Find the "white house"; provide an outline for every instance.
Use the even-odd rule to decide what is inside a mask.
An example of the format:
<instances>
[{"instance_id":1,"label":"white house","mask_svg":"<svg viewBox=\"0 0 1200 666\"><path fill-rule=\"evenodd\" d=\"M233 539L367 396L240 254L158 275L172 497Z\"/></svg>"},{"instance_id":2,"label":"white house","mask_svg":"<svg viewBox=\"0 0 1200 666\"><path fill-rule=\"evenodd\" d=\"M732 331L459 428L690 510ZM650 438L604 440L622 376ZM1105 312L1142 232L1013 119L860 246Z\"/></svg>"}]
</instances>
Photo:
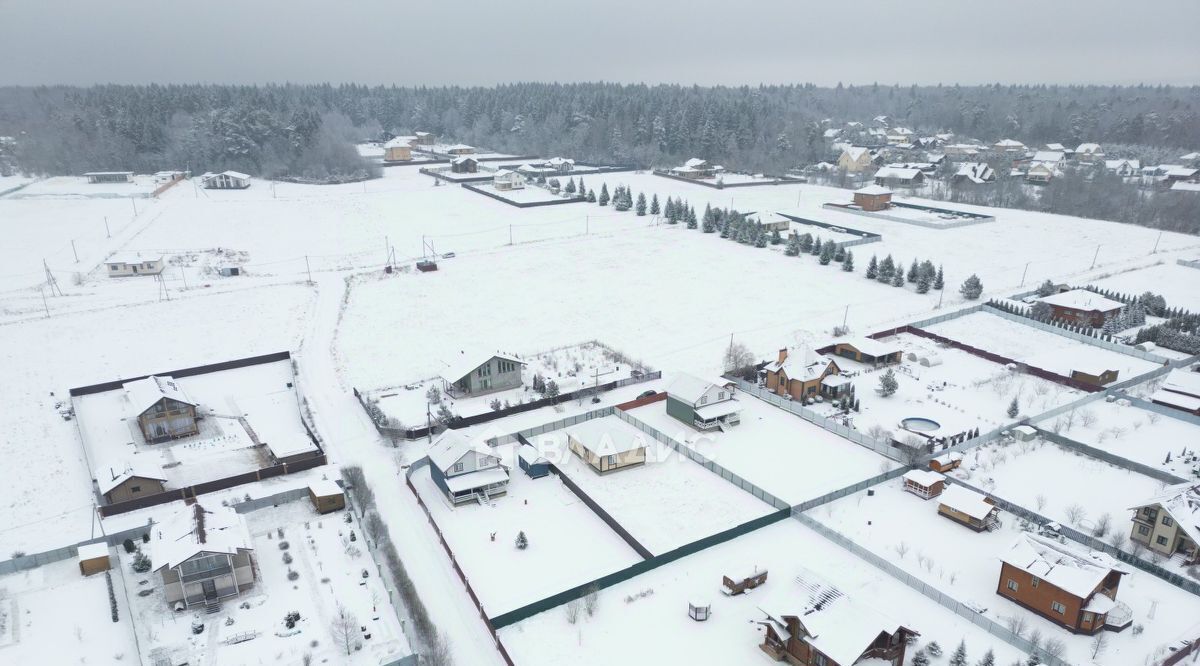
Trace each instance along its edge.
<instances>
[{"instance_id":1,"label":"white house","mask_svg":"<svg viewBox=\"0 0 1200 666\"><path fill-rule=\"evenodd\" d=\"M1111 160L1104 160L1105 170L1121 177L1129 177L1139 175L1141 172L1140 160L1132 159L1115 159Z\"/></svg>"},{"instance_id":2,"label":"white house","mask_svg":"<svg viewBox=\"0 0 1200 666\"><path fill-rule=\"evenodd\" d=\"M575 160L573 159L560 157L555 157L545 161L544 166L560 173L567 173L573 171L575 166Z\"/></svg>"},{"instance_id":3,"label":"white house","mask_svg":"<svg viewBox=\"0 0 1200 666\"><path fill-rule=\"evenodd\" d=\"M208 174L201 177L201 181L206 189L247 189L250 185L250 176L246 174L234 171L227 171L217 174Z\"/></svg>"},{"instance_id":4,"label":"white house","mask_svg":"<svg viewBox=\"0 0 1200 666\"><path fill-rule=\"evenodd\" d=\"M108 277L122 277L140 275L156 275L161 274L165 267L164 256L156 253L145 256L134 253L117 253L105 260Z\"/></svg>"},{"instance_id":5,"label":"white house","mask_svg":"<svg viewBox=\"0 0 1200 666\"><path fill-rule=\"evenodd\" d=\"M995 171L988 164L981 162L965 163L959 165L954 177L954 182L959 183L965 183L980 184L994 182L996 179Z\"/></svg>"},{"instance_id":6,"label":"white house","mask_svg":"<svg viewBox=\"0 0 1200 666\"><path fill-rule=\"evenodd\" d=\"M1083 162L1094 162L1103 158L1104 154L1101 149L1100 145L1096 143L1081 143L1075 148L1074 155L1077 160Z\"/></svg>"},{"instance_id":7,"label":"white house","mask_svg":"<svg viewBox=\"0 0 1200 666\"><path fill-rule=\"evenodd\" d=\"M496 190L512 190L523 189L525 186L525 178L521 173L506 169L501 169L495 172L493 180L493 185Z\"/></svg>"},{"instance_id":8,"label":"white house","mask_svg":"<svg viewBox=\"0 0 1200 666\"><path fill-rule=\"evenodd\" d=\"M486 446L476 443L457 431L448 429L433 443L428 455L432 479L453 505L476 501L486 504L494 497L505 494L509 478L509 470L502 465L499 457Z\"/></svg>"}]
</instances>

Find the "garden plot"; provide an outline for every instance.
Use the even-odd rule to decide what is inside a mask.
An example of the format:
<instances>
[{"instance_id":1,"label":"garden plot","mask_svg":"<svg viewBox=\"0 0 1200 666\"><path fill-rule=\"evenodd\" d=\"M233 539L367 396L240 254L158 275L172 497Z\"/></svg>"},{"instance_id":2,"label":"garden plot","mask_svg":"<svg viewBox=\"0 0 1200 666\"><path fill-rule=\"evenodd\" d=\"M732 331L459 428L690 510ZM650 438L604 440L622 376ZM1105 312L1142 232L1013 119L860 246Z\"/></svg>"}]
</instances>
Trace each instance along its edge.
<instances>
[{"instance_id":1,"label":"garden plot","mask_svg":"<svg viewBox=\"0 0 1200 666\"><path fill-rule=\"evenodd\" d=\"M155 444L145 442L137 425L135 412L122 388L76 397L73 401L81 435L88 450L88 459L99 466L125 461L152 460L145 466L158 468L169 489L183 488L198 483L227 477L269 466L271 462L270 450L278 450L281 458L305 443L306 436L300 423L298 399L290 385L294 382L290 360L269 363L180 378L175 382L197 406L199 434ZM292 414L278 408L277 404L292 405ZM144 367L139 375L157 369Z\"/></svg>"},{"instance_id":2,"label":"garden plot","mask_svg":"<svg viewBox=\"0 0 1200 666\"><path fill-rule=\"evenodd\" d=\"M1194 312L1200 312L1200 291L1197 287L1200 282L1200 271L1194 268L1180 265L1171 260L1170 262L1126 272L1119 273L1091 282L1095 286L1132 295L1139 295L1147 291L1163 296L1170 308L1181 308Z\"/></svg>"},{"instance_id":3,"label":"garden plot","mask_svg":"<svg viewBox=\"0 0 1200 666\"><path fill-rule=\"evenodd\" d=\"M1054 431L1066 437L1136 462L1158 468L1184 478L1190 478L1200 463L1191 458L1200 452L1200 426L1177 418L1117 402L1096 401L1079 409L1038 424L1042 428Z\"/></svg>"},{"instance_id":4,"label":"garden plot","mask_svg":"<svg viewBox=\"0 0 1200 666\"><path fill-rule=\"evenodd\" d=\"M634 365L618 352L598 343L590 342L577 345L559 348L522 358L526 363L521 370L523 387L479 395L456 398L443 393L444 380L440 377L411 382L400 386L374 390L367 393L368 400L375 401L386 416L404 424L423 424L426 420L427 394L432 387L439 392L441 401L456 415L466 417L490 412L498 406L507 407L543 398L544 394L534 391L535 377L541 376L542 381L554 381L561 395L587 387L630 378L635 370L642 371L644 367Z\"/></svg>"},{"instance_id":5,"label":"garden plot","mask_svg":"<svg viewBox=\"0 0 1200 666\"><path fill-rule=\"evenodd\" d=\"M1157 369L1158 364L1082 342L1010 320L987 312L976 312L968 315L929 326L926 330L962 343L1013 359L1018 362L1069 377L1074 369L1093 374L1107 370L1118 370L1118 380L1126 380Z\"/></svg>"},{"instance_id":6,"label":"garden plot","mask_svg":"<svg viewBox=\"0 0 1200 666\"><path fill-rule=\"evenodd\" d=\"M823 243L830 240L840 244L845 242L862 240L862 236L843 232L835 231L827 228L795 221L790 221L790 232L782 234L785 238L790 233L794 233L800 235L809 234L815 239L820 239Z\"/></svg>"},{"instance_id":7,"label":"garden plot","mask_svg":"<svg viewBox=\"0 0 1200 666\"><path fill-rule=\"evenodd\" d=\"M977 428L984 432L1013 421L1006 411L1013 397L1017 397L1022 414L1037 414L1084 396L1084 392L1033 376L1015 372L993 362L915 335L902 334L886 339L899 345L906 360L893 368L898 387L895 394L884 398L876 392L885 369L875 369L842 357L835 359L842 371L851 378L861 410L848 415L850 424L862 433L888 433L900 440L917 433L905 433L900 422L907 418L923 418L935 421L937 428L920 433L932 437L947 437ZM840 413L831 403L817 403L810 406L819 413L833 418ZM925 365L907 360L910 354L920 358L941 360L940 364Z\"/></svg>"},{"instance_id":8,"label":"garden plot","mask_svg":"<svg viewBox=\"0 0 1200 666\"><path fill-rule=\"evenodd\" d=\"M643 559L554 476L532 479L514 464L506 495L495 498L491 507L468 503L452 508L426 469L418 470L411 479L487 613L494 616L630 566ZM519 550L514 542L521 531L525 533L528 547Z\"/></svg>"},{"instance_id":9,"label":"garden plot","mask_svg":"<svg viewBox=\"0 0 1200 666\"><path fill-rule=\"evenodd\" d=\"M934 640L949 654L962 639L966 643L970 664L978 660L989 647L994 650L997 664L1010 664L1023 655L978 627L849 554L795 520L787 519L659 568L599 592L592 616L582 609L573 625L568 619L567 606L554 608L499 631L500 637L516 663L567 663L586 666L628 663L667 664L773 664L758 647L762 643L764 612L779 614L799 613L807 595L797 579L825 579L855 603L867 606L922 634L910 653ZM750 594L728 597L720 592L722 576L742 577L756 570L768 570L768 581ZM711 604L711 619L698 623L688 616L688 604Z\"/></svg>"},{"instance_id":10,"label":"garden plot","mask_svg":"<svg viewBox=\"0 0 1200 666\"><path fill-rule=\"evenodd\" d=\"M647 462L643 465L600 474L566 447L566 434L561 431L538 436L534 443L540 450L561 451L553 460L567 476L606 511L641 544L657 555L745 523L775 511L773 507L679 454L667 445L657 442L615 416L605 417L613 428L628 429L630 434L644 436L647 441Z\"/></svg>"},{"instance_id":11,"label":"garden plot","mask_svg":"<svg viewBox=\"0 0 1200 666\"><path fill-rule=\"evenodd\" d=\"M1100 531L1099 527L1107 521L1110 527L1105 536L1115 533L1129 534L1131 508L1159 493L1166 483L1041 440L1030 442L986 445L967 452L962 468L952 474L987 492L1085 532Z\"/></svg>"},{"instance_id":12,"label":"garden plot","mask_svg":"<svg viewBox=\"0 0 1200 666\"><path fill-rule=\"evenodd\" d=\"M281 286L236 293L212 294L201 292L166 302L105 308L0 326L0 366L5 369L4 401L24 408L0 410L0 452L17 473L7 476L0 498L0 554L20 549L31 554L89 538L94 517L93 465L100 462L86 460L75 420L65 421L59 411L71 407L66 388L145 374L150 371L197 366L215 361L296 348L311 300L311 291L301 287Z\"/></svg>"},{"instance_id":13,"label":"garden plot","mask_svg":"<svg viewBox=\"0 0 1200 666\"><path fill-rule=\"evenodd\" d=\"M147 198L161 183L156 183L153 175L135 175L132 182L124 183L89 183L86 178L73 176L57 176L39 180L9 195L8 199L50 199L65 198L100 199L127 198L132 197Z\"/></svg>"},{"instance_id":14,"label":"garden plot","mask_svg":"<svg viewBox=\"0 0 1200 666\"><path fill-rule=\"evenodd\" d=\"M209 615L200 610L174 611L165 602L158 573L132 573L129 555L121 551L121 561L130 590L140 644L145 655L166 653L193 663L301 663L308 654L314 663L380 664L411 653L375 565L368 552L358 522L345 523L346 511L319 516L307 501L301 500L244 514L253 541L256 581L238 597L223 600L221 612ZM348 656L334 633L335 618L343 607L351 618L353 641L362 647ZM284 616L295 610L300 616L293 630L285 627ZM203 634L193 634L191 628L194 618L204 623Z\"/></svg>"},{"instance_id":15,"label":"garden plot","mask_svg":"<svg viewBox=\"0 0 1200 666\"><path fill-rule=\"evenodd\" d=\"M896 464L882 456L756 398L742 394L737 398L742 402L741 423L722 432L700 432L668 415L663 401L631 410L630 415L689 447L735 474L793 505L825 494L893 469Z\"/></svg>"},{"instance_id":16,"label":"garden plot","mask_svg":"<svg viewBox=\"0 0 1200 666\"><path fill-rule=\"evenodd\" d=\"M516 204L543 203L547 202L564 203L579 203L579 199L573 199L568 195L553 194L549 189L531 185L515 189L499 189L492 183L484 182L472 184L468 189L502 199L508 202Z\"/></svg>"},{"instance_id":17,"label":"garden plot","mask_svg":"<svg viewBox=\"0 0 1200 666\"><path fill-rule=\"evenodd\" d=\"M1001 512L999 531L978 533L937 513L938 498L926 500L903 490L903 480L896 479L874 487L874 497L863 491L810 511L810 516L960 602L982 609L984 615L1006 627L1012 618L1025 620L1025 632L1039 631L1043 639L1056 639L1066 644L1064 655L1070 663L1091 663L1091 637L1071 634L1052 622L997 595L1001 557L1022 534L1020 518ZM1123 577L1116 597L1131 608L1134 624L1144 628L1140 635L1132 631L1106 632L1108 647L1094 662L1099 666L1123 666L1140 663L1160 646L1172 643L1194 624L1200 608L1200 599L1152 575L1131 567L1132 573ZM1155 612L1155 605L1177 609L1171 613Z\"/></svg>"},{"instance_id":18,"label":"garden plot","mask_svg":"<svg viewBox=\"0 0 1200 666\"><path fill-rule=\"evenodd\" d=\"M77 558L69 559L0 577L0 662L7 664L138 664L138 648L120 573L112 572L118 621L114 623L108 587L104 573L81 577Z\"/></svg>"}]
</instances>

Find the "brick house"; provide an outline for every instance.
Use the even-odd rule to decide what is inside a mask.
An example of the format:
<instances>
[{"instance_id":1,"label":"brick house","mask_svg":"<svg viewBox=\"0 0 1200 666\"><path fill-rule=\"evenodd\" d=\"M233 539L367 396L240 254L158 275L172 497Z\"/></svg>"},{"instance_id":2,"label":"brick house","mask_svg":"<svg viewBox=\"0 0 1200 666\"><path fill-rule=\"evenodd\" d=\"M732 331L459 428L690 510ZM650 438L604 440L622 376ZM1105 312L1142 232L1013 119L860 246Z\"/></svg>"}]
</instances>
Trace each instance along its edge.
<instances>
[{"instance_id":1,"label":"brick house","mask_svg":"<svg viewBox=\"0 0 1200 666\"><path fill-rule=\"evenodd\" d=\"M774 660L800 666L850 666L869 660L871 664L904 666L907 640L919 634L861 603L857 603L835 590L825 590L810 596L809 607L792 614L767 615L767 619L758 623L764 628L764 639L759 648Z\"/></svg>"},{"instance_id":2,"label":"brick house","mask_svg":"<svg viewBox=\"0 0 1200 666\"><path fill-rule=\"evenodd\" d=\"M1002 555L997 594L1060 625L1073 633L1094 634L1106 628L1118 631L1132 623L1132 616L1129 607L1115 600L1122 575L1130 573L1121 563L1105 554L1024 532L1008 551Z\"/></svg>"}]
</instances>

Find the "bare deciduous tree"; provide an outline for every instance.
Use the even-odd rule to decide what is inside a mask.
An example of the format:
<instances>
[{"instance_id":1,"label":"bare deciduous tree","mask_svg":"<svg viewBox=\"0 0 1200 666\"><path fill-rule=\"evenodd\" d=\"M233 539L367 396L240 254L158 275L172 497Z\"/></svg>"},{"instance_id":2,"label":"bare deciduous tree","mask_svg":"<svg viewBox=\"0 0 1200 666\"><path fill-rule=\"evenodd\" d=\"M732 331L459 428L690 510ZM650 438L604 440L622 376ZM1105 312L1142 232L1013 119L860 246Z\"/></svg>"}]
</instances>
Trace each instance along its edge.
<instances>
[{"instance_id":1,"label":"bare deciduous tree","mask_svg":"<svg viewBox=\"0 0 1200 666\"><path fill-rule=\"evenodd\" d=\"M1078 525L1080 521L1086 517L1086 511L1083 506L1082 506L1077 503L1073 503L1065 509L1069 522L1074 525Z\"/></svg>"},{"instance_id":2,"label":"bare deciduous tree","mask_svg":"<svg viewBox=\"0 0 1200 666\"><path fill-rule=\"evenodd\" d=\"M593 584L588 589L588 591L584 598L584 607L586 612L589 617L594 615L598 607L599 585Z\"/></svg>"},{"instance_id":3,"label":"bare deciduous tree","mask_svg":"<svg viewBox=\"0 0 1200 666\"><path fill-rule=\"evenodd\" d=\"M331 630L335 643L343 649L346 655L350 655L357 647L359 627L356 616L340 603L337 608L337 612L331 624Z\"/></svg>"}]
</instances>

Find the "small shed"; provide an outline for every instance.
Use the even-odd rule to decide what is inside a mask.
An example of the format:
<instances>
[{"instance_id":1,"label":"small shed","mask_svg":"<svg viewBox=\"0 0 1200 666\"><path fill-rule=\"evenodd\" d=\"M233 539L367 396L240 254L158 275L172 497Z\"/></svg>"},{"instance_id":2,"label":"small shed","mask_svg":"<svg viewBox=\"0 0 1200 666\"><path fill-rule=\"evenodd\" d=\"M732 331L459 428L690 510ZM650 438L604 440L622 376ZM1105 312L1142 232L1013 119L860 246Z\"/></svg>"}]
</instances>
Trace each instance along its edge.
<instances>
[{"instance_id":1,"label":"small shed","mask_svg":"<svg viewBox=\"0 0 1200 666\"><path fill-rule=\"evenodd\" d=\"M451 161L451 171L454 173L476 173L478 170L478 160L473 157L460 156Z\"/></svg>"},{"instance_id":2,"label":"small shed","mask_svg":"<svg viewBox=\"0 0 1200 666\"><path fill-rule=\"evenodd\" d=\"M518 451L518 456L520 468L532 479L536 479L546 476L550 473L549 462L536 448L528 444L523 444Z\"/></svg>"},{"instance_id":3,"label":"small shed","mask_svg":"<svg viewBox=\"0 0 1200 666\"><path fill-rule=\"evenodd\" d=\"M891 190L880 185L872 185L856 190L853 194L853 203L864 211L871 212L885 210L891 206L892 194Z\"/></svg>"},{"instance_id":4,"label":"small shed","mask_svg":"<svg viewBox=\"0 0 1200 666\"><path fill-rule=\"evenodd\" d=\"M325 514L345 508L345 495L343 490L336 482L326 479L311 482L308 489L310 500L318 513Z\"/></svg>"},{"instance_id":5,"label":"small shed","mask_svg":"<svg viewBox=\"0 0 1200 666\"><path fill-rule=\"evenodd\" d=\"M703 603L695 603L689 602L689 609L688 613L690 618L696 621L706 621L709 617L711 613L711 604Z\"/></svg>"},{"instance_id":6,"label":"small shed","mask_svg":"<svg viewBox=\"0 0 1200 666\"><path fill-rule=\"evenodd\" d=\"M232 171L226 171L216 174L210 174L202 177L203 186L207 189L245 189L249 187L251 176L240 172Z\"/></svg>"},{"instance_id":7,"label":"small shed","mask_svg":"<svg viewBox=\"0 0 1200 666\"><path fill-rule=\"evenodd\" d=\"M83 174L89 184L114 183L129 183L133 182L133 171L114 171L110 172L90 172Z\"/></svg>"},{"instance_id":8,"label":"small shed","mask_svg":"<svg viewBox=\"0 0 1200 666\"><path fill-rule=\"evenodd\" d=\"M1037 431L1034 427L1027 425L1021 425L1012 429L1012 434L1017 441L1030 441L1037 437Z\"/></svg>"},{"instance_id":9,"label":"small shed","mask_svg":"<svg viewBox=\"0 0 1200 666\"><path fill-rule=\"evenodd\" d=\"M963 459L963 454L958 452L947 452L930 460L929 465L931 470L944 474L960 466Z\"/></svg>"},{"instance_id":10,"label":"small shed","mask_svg":"<svg viewBox=\"0 0 1200 666\"><path fill-rule=\"evenodd\" d=\"M89 544L78 547L79 568L82 575L87 576L106 571L111 568L109 548L105 541Z\"/></svg>"},{"instance_id":11,"label":"small shed","mask_svg":"<svg viewBox=\"0 0 1200 666\"><path fill-rule=\"evenodd\" d=\"M929 470L913 469L903 474L904 489L926 500L940 495L944 489L945 477L940 473Z\"/></svg>"},{"instance_id":12,"label":"small shed","mask_svg":"<svg viewBox=\"0 0 1200 666\"><path fill-rule=\"evenodd\" d=\"M756 567L751 575L734 579L724 575L722 581L723 587L722 592L728 596L743 594L766 583L768 575L768 570L759 571Z\"/></svg>"}]
</instances>

